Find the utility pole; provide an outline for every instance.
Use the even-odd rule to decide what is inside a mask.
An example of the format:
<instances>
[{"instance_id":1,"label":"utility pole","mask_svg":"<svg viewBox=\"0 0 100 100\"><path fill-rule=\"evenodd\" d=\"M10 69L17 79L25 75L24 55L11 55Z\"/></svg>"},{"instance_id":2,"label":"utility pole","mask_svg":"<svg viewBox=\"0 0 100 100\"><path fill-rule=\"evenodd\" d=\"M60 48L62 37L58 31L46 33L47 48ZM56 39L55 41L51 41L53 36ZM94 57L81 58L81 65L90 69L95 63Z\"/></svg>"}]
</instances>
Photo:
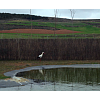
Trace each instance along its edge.
<instances>
[{"instance_id":1,"label":"utility pole","mask_svg":"<svg viewBox=\"0 0 100 100\"><path fill-rule=\"evenodd\" d=\"M31 23L31 39L32 37L32 20L31 9L30 10L30 17L31 21L30 19Z\"/></svg>"},{"instance_id":2,"label":"utility pole","mask_svg":"<svg viewBox=\"0 0 100 100\"><path fill-rule=\"evenodd\" d=\"M56 19L58 11L57 9L54 9L55 20L55 24L54 35L55 37L56 31L55 33L56 29Z\"/></svg>"},{"instance_id":3,"label":"utility pole","mask_svg":"<svg viewBox=\"0 0 100 100\"><path fill-rule=\"evenodd\" d=\"M75 13L74 9L70 9L72 21L72 31L73 29L73 20Z\"/></svg>"}]
</instances>

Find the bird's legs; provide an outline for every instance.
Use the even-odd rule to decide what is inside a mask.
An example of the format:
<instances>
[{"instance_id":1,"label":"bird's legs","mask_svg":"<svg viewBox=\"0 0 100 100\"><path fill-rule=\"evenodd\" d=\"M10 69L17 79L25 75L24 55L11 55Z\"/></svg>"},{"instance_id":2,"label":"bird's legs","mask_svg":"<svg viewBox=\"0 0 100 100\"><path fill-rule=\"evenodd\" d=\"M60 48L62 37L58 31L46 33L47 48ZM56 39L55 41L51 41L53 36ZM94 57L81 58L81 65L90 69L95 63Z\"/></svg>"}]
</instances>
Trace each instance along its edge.
<instances>
[{"instance_id":1,"label":"bird's legs","mask_svg":"<svg viewBox=\"0 0 100 100\"><path fill-rule=\"evenodd\" d=\"M40 60L41 62L41 57Z\"/></svg>"}]
</instances>

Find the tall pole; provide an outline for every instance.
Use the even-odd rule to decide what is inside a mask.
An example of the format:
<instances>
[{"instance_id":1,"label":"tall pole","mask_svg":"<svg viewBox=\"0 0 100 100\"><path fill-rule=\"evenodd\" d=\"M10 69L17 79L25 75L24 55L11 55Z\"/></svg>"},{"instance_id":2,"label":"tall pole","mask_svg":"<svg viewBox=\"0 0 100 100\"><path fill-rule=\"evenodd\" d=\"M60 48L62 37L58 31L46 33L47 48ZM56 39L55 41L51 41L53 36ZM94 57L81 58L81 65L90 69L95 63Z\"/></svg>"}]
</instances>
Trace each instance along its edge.
<instances>
[{"instance_id":1,"label":"tall pole","mask_svg":"<svg viewBox=\"0 0 100 100\"><path fill-rule=\"evenodd\" d=\"M30 13L31 25L31 39L32 37L32 19L31 10L30 8Z\"/></svg>"},{"instance_id":2,"label":"tall pole","mask_svg":"<svg viewBox=\"0 0 100 100\"><path fill-rule=\"evenodd\" d=\"M72 21L72 31L73 29L73 20L75 12L73 8L73 10L70 9Z\"/></svg>"},{"instance_id":3,"label":"tall pole","mask_svg":"<svg viewBox=\"0 0 100 100\"><path fill-rule=\"evenodd\" d=\"M54 35L55 37L56 25L56 10L55 12L55 28Z\"/></svg>"},{"instance_id":4,"label":"tall pole","mask_svg":"<svg viewBox=\"0 0 100 100\"><path fill-rule=\"evenodd\" d=\"M56 19L58 11L57 9L54 9L55 20L55 24L54 35L55 37L56 31L55 33L56 29Z\"/></svg>"}]
</instances>

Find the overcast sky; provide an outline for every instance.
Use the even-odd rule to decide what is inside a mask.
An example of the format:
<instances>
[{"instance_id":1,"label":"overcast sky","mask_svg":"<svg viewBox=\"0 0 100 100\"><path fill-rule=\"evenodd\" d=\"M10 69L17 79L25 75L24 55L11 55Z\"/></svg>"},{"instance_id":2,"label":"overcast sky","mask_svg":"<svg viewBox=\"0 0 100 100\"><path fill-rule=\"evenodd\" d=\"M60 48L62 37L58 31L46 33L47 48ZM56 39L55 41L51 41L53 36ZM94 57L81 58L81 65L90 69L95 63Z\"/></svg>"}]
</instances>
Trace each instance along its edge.
<instances>
[{"instance_id":1,"label":"overcast sky","mask_svg":"<svg viewBox=\"0 0 100 100\"><path fill-rule=\"evenodd\" d=\"M74 9L75 14L74 15L74 19L100 19L100 9ZM31 14L34 15L45 16L54 17L54 9L31 9ZM23 14L30 14L30 9L0 9L0 13L4 13L2 12L6 13L10 13ZM58 13L57 12L57 17L64 18L71 18L71 14L70 9L57 9Z\"/></svg>"},{"instance_id":2,"label":"overcast sky","mask_svg":"<svg viewBox=\"0 0 100 100\"><path fill-rule=\"evenodd\" d=\"M58 9L58 12L57 17L64 18L71 18L71 16L70 9L74 9L75 13L74 15L74 19L100 19L100 1L98 0L93 1L95 0L1 0L0 3L1 4L0 7L0 13L5 12L3 13L8 13L25 14L30 14L30 8L31 10L31 14L34 15L54 17L54 9Z\"/></svg>"}]
</instances>

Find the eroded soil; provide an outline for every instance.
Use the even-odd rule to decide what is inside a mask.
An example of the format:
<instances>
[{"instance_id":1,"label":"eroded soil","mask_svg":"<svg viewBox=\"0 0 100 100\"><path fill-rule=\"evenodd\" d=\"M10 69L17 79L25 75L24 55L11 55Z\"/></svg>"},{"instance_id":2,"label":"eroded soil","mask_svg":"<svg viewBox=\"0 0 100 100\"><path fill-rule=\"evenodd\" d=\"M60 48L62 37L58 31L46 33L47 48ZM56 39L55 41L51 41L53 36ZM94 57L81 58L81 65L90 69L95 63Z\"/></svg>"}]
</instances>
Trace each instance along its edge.
<instances>
[{"instance_id":1,"label":"eroded soil","mask_svg":"<svg viewBox=\"0 0 100 100\"><path fill-rule=\"evenodd\" d=\"M54 30L40 29L13 29L9 30L1 30L0 33L26 33L39 34L54 34ZM56 30L55 33L58 34L66 34L75 33L79 33L79 31L74 31L62 29L63 30Z\"/></svg>"}]
</instances>

